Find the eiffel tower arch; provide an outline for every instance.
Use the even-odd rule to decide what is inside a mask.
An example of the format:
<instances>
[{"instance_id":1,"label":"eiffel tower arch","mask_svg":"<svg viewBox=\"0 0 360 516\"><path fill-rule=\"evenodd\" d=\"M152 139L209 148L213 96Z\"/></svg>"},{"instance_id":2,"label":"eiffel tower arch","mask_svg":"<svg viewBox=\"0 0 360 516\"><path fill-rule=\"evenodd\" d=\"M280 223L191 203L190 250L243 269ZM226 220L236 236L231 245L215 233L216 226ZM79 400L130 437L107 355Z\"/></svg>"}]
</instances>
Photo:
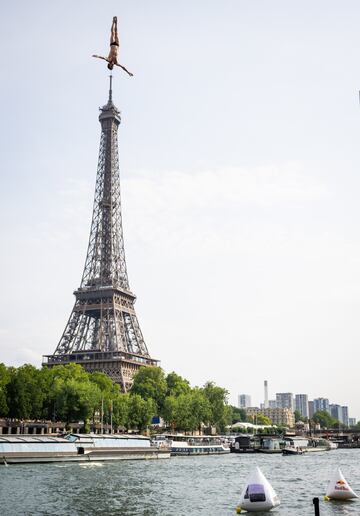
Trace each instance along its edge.
<instances>
[{"instance_id":1,"label":"eiffel tower arch","mask_svg":"<svg viewBox=\"0 0 360 516\"><path fill-rule=\"evenodd\" d=\"M131 387L133 374L142 366L155 366L159 362L150 357L139 324L134 307L136 296L130 291L125 256L122 223L118 150L118 128L121 122L120 113L112 101L112 77L111 77L108 103L100 109L101 136L92 220L86 259L80 287L74 292L75 303L64 331L54 353L43 357L43 366L51 367L71 363L81 364L87 371L101 371L106 373L126 391Z\"/></svg>"}]
</instances>

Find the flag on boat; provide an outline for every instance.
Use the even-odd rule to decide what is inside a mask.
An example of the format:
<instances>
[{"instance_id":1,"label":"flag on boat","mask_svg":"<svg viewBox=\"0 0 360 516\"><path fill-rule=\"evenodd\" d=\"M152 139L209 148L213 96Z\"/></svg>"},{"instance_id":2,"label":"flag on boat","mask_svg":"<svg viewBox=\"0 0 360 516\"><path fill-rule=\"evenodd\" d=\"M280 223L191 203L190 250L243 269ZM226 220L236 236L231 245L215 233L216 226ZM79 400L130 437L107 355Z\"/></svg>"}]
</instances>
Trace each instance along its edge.
<instances>
[{"instance_id":1,"label":"flag on boat","mask_svg":"<svg viewBox=\"0 0 360 516\"><path fill-rule=\"evenodd\" d=\"M275 491L262 472L259 467L256 467L254 471L250 475L247 480L246 484L241 494L239 508L251 512L269 511L276 506L280 505L280 501Z\"/></svg>"},{"instance_id":2,"label":"flag on boat","mask_svg":"<svg viewBox=\"0 0 360 516\"><path fill-rule=\"evenodd\" d=\"M346 500L356 498L358 498L358 496L351 488L341 472L340 468L337 468L333 474L328 485L325 497L332 499L341 500Z\"/></svg>"}]
</instances>

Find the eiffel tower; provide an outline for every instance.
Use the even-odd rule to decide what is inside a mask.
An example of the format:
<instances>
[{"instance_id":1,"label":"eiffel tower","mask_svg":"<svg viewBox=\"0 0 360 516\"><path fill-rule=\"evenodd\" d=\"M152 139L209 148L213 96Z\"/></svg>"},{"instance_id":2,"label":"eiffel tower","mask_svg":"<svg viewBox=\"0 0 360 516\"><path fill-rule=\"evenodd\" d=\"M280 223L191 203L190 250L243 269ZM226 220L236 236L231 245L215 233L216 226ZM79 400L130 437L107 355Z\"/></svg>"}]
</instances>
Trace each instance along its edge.
<instances>
[{"instance_id":1,"label":"eiffel tower","mask_svg":"<svg viewBox=\"0 0 360 516\"><path fill-rule=\"evenodd\" d=\"M138 321L134 307L136 297L130 290L125 257L122 224L117 132L121 121L120 112L112 102L112 76L110 76L109 98L107 104L100 109L101 136L92 221L85 265L80 287L74 293L76 300L67 324L53 355L44 355L43 365L49 367L71 363L81 364L87 371L101 371L106 373L126 391L131 387L133 374L142 366L156 366L158 361L150 358Z\"/></svg>"}]
</instances>

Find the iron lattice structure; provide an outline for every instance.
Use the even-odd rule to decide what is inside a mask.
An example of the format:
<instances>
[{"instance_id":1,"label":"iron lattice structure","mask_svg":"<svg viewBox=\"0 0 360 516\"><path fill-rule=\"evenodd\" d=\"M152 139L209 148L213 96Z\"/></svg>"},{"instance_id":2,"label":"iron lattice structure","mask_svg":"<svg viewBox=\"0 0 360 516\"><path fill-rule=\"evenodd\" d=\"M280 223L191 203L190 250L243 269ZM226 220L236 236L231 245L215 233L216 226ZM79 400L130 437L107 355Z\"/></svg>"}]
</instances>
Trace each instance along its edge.
<instances>
[{"instance_id":1,"label":"iron lattice structure","mask_svg":"<svg viewBox=\"0 0 360 516\"><path fill-rule=\"evenodd\" d=\"M150 358L138 321L134 308L136 296L130 291L125 256L122 223L118 150L118 130L121 120L119 111L112 102L112 84L110 79L109 101L100 111L101 136L93 212L90 235L85 265L80 287L74 293L76 300L69 319L59 343L53 355L44 356L43 365L50 367L61 364L80 363L87 371L103 371L122 386L123 391L127 391L131 385L133 374L143 365L157 365L157 361Z\"/></svg>"}]
</instances>

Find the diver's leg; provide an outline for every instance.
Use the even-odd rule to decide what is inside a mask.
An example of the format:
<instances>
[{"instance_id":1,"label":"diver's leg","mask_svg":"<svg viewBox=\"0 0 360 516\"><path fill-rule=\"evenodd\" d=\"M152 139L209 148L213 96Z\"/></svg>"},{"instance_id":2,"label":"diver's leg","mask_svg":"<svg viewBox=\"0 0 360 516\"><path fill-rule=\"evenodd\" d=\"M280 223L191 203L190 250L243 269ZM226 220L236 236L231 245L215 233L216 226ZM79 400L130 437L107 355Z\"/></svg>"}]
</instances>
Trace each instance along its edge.
<instances>
[{"instance_id":1,"label":"diver's leg","mask_svg":"<svg viewBox=\"0 0 360 516\"><path fill-rule=\"evenodd\" d=\"M111 32L110 45L115 44L119 45L118 33L117 28L117 19L116 15L113 19L111 28Z\"/></svg>"}]
</instances>

